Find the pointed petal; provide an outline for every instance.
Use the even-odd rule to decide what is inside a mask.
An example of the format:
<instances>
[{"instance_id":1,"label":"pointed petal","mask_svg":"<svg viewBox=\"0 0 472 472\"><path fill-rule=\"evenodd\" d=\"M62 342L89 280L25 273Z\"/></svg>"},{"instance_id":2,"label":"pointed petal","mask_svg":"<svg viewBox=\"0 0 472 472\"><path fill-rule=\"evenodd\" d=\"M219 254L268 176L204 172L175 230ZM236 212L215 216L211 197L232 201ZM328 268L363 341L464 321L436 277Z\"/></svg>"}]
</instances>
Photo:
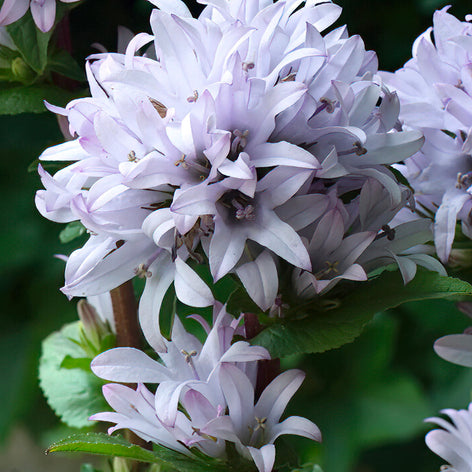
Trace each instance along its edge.
<instances>
[{"instance_id":1,"label":"pointed petal","mask_svg":"<svg viewBox=\"0 0 472 472\"><path fill-rule=\"evenodd\" d=\"M138 349L130 348L116 348L104 352L95 357L91 364L91 370L99 377L109 381L131 383L159 383L167 379L169 374L168 369Z\"/></svg>"},{"instance_id":2,"label":"pointed petal","mask_svg":"<svg viewBox=\"0 0 472 472\"><path fill-rule=\"evenodd\" d=\"M277 424L271 428L271 437L270 442L273 443L278 436L288 434L302 436L320 442L321 440L321 432L317 425L316 425L311 421L306 418L297 416L291 416L282 422Z\"/></svg>"},{"instance_id":3,"label":"pointed petal","mask_svg":"<svg viewBox=\"0 0 472 472\"><path fill-rule=\"evenodd\" d=\"M147 278L145 287L139 303L139 322L144 335L148 343L158 352L164 352L168 349L160 332L159 319L159 315L162 302L167 291L174 279L175 268L168 253L163 252L149 268L149 270L152 274L151 278Z\"/></svg>"},{"instance_id":4,"label":"pointed petal","mask_svg":"<svg viewBox=\"0 0 472 472\"><path fill-rule=\"evenodd\" d=\"M24 16L28 9L29 8L30 0L5 0L0 10L0 25L5 26L15 22L19 19Z\"/></svg>"},{"instance_id":5,"label":"pointed petal","mask_svg":"<svg viewBox=\"0 0 472 472\"><path fill-rule=\"evenodd\" d=\"M293 369L284 372L275 378L265 389L262 393L255 407L256 416L260 418L267 418L267 423L270 425L276 424L283 413L289 401L301 385L306 375L301 370Z\"/></svg>"},{"instance_id":6,"label":"pointed petal","mask_svg":"<svg viewBox=\"0 0 472 472\"><path fill-rule=\"evenodd\" d=\"M214 301L214 298L209 288L197 274L178 256L175 262L175 278L174 283L177 297L181 301L189 306L200 307L204 307L212 305Z\"/></svg>"},{"instance_id":7,"label":"pointed petal","mask_svg":"<svg viewBox=\"0 0 472 472\"><path fill-rule=\"evenodd\" d=\"M220 360L220 362L248 362L265 359L268 360L271 358L269 352L264 348L260 346L251 346L248 342L244 341L238 341L231 346L223 355Z\"/></svg>"},{"instance_id":8,"label":"pointed petal","mask_svg":"<svg viewBox=\"0 0 472 472\"><path fill-rule=\"evenodd\" d=\"M248 293L260 308L265 311L271 307L274 302L278 292L278 283L277 268L272 257L268 251L263 251L255 260L247 263L237 268L236 272Z\"/></svg>"},{"instance_id":9,"label":"pointed petal","mask_svg":"<svg viewBox=\"0 0 472 472\"><path fill-rule=\"evenodd\" d=\"M45 0L42 6L39 2L33 1L31 2L30 7L31 11L34 21L39 29L43 32L47 32L53 27L55 19L56 11L56 0Z\"/></svg>"},{"instance_id":10,"label":"pointed petal","mask_svg":"<svg viewBox=\"0 0 472 472\"><path fill-rule=\"evenodd\" d=\"M251 455L257 467L259 472L271 472L273 468L275 460L275 446L272 444L266 444L260 448L256 448L249 446L247 448Z\"/></svg>"},{"instance_id":11,"label":"pointed petal","mask_svg":"<svg viewBox=\"0 0 472 472\"><path fill-rule=\"evenodd\" d=\"M439 258L443 263L447 263L451 249L455 234L455 230L457 215L465 203L471 196L466 192L455 189L445 193L441 204L436 213L434 227L434 237L437 253Z\"/></svg>"},{"instance_id":12,"label":"pointed petal","mask_svg":"<svg viewBox=\"0 0 472 472\"><path fill-rule=\"evenodd\" d=\"M434 350L440 357L452 363L468 367L472 367L472 336L468 334L457 334L455 335L449 335L438 339L434 344Z\"/></svg>"}]
</instances>

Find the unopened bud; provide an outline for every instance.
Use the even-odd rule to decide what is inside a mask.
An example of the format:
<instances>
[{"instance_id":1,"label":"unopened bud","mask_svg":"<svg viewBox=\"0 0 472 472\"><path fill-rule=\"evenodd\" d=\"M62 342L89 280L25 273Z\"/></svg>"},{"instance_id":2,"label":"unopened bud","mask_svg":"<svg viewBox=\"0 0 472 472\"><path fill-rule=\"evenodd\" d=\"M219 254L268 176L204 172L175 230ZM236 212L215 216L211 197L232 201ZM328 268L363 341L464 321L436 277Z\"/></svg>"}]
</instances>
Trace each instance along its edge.
<instances>
[{"instance_id":1,"label":"unopened bud","mask_svg":"<svg viewBox=\"0 0 472 472\"><path fill-rule=\"evenodd\" d=\"M100 351L102 338L110 334L110 330L100 317L94 307L90 304L85 299L81 299L78 303L77 307L79 318L82 323L84 333L87 340L98 351Z\"/></svg>"},{"instance_id":2,"label":"unopened bud","mask_svg":"<svg viewBox=\"0 0 472 472\"><path fill-rule=\"evenodd\" d=\"M35 76L34 72L24 61L21 57L17 57L12 61L11 65L11 69L13 74L17 80L25 84L30 83L34 80Z\"/></svg>"},{"instance_id":3,"label":"unopened bud","mask_svg":"<svg viewBox=\"0 0 472 472\"><path fill-rule=\"evenodd\" d=\"M472 267L472 249L452 249L450 255L448 262L448 266L454 269L466 269Z\"/></svg>"},{"instance_id":4,"label":"unopened bud","mask_svg":"<svg viewBox=\"0 0 472 472\"><path fill-rule=\"evenodd\" d=\"M112 468L113 472L130 472L131 469L126 459L118 457L113 458L113 466Z\"/></svg>"}]
</instances>

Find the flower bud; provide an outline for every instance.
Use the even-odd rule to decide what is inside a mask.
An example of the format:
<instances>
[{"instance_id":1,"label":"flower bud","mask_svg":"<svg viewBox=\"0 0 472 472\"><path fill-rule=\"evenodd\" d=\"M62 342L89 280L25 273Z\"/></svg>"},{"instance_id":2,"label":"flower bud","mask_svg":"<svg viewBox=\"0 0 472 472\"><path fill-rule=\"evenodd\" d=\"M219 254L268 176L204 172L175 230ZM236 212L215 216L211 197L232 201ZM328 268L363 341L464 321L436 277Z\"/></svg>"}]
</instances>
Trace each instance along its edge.
<instances>
[{"instance_id":1,"label":"flower bud","mask_svg":"<svg viewBox=\"0 0 472 472\"><path fill-rule=\"evenodd\" d=\"M94 355L102 350L103 339L112 333L106 323L102 320L93 306L85 299L81 299L78 303L77 307L79 318L82 323L85 338L94 350Z\"/></svg>"},{"instance_id":2,"label":"flower bud","mask_svg":"<svg viewBox=\"0 0 472 472\"><path fill-rule=\"evenodd\" d=\"M112 468L113 472L130 472L130 468L127 460L119 457L115 457L113 460L113 466Z\"/></svg>"},{"instance_id":3,"label":"flower bud","mask_svg":"<svg viewBox=\"0 0 472 472\"><path fill-rule=\"evenodd\" d=\"M15 78L19 81L26 84L30 83L34 80L35 76L34 72L24 61L21 57L17 57L12 61L11 65L11 69Z\"/></svg>"},{"instance_id":4,"label":"flower bud","mask_svg":"<svg viewBox=\"0 0 472 472\"><path fill-rule=\"evenodd\" d=\"M454 269L466 269L472 267L472 249L452 249L449 258L448 262L448 266Z\"/></svg>"}]
</instances>

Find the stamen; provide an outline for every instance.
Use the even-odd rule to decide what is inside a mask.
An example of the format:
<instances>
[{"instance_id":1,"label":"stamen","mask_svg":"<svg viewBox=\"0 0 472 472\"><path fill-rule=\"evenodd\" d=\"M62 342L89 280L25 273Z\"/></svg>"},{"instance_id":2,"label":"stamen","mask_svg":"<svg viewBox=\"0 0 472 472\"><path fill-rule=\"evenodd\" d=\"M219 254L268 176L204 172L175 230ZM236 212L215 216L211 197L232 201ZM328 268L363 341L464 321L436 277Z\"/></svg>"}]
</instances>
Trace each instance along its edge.
<instances>
[{"instance_id":1,"label":"stamen","mask_svg":"<svg viewBox=\"0 0 472 472\"><path fill-rule=\"evenodd\" d=\"M338 151L338 156L342 156L349 155L354 153L359 156L361 156L367 153L368 152L366 148L364 147L360 141L357 141L353 143L353 148L348 150L342 151Z\"/></svg>"},{"instance_id":2,"label":"stamen","mask_svg":"<svg viewBox=\"0 0 472 472\"><path fill-rule=\"evenodd\" d=\"M247 138L249 134L249 130L240 131L239 129L236 129L232 132L233 138L231 146L231 152L235 155L239 155L239 153L243 151L247 144Z\"/></svg>"},{"instance_id":3,"label":"stamen","mask_svg":"<svg viewBox=\"0 0 472 472\"><path fill-rule=\"evenodd\" d=\"M193 95L187 98L187 101L190 103L194 103L198 100L199 94L197 90L194 90L193 93Z\"/></svg>"},{"instance_id":4,"label":"stamen","mask_svg":"<svg viewBox=\"0 0 472 472\"><path fill-rule=\"evenodd\" d=\"M265 430L266 427L267 417L261 418L256 417L255 419L257 423L255 429L254 427L254 432L258 431L259 429L264 430Z\"/></svg>"},{"instance_id":5,"label":"stamen","mask_svg":"<svg viewBox=\"0 0 472 472\"><path fill-rule=\"evenodd\" d=\"M186 156L185 154L182 154L182 157L173 164L177 167L180 166L185 169L188 169L188 164L185 162Z\"/></svg>"},{"instance_id":6,"label":"stamen","mask_svg":"<svg viewBox=\"0 0 472 472\"><path fill-rule=\"evenodd\" d=\"M381 227L382 231L382 232L378 234L375 238L375 240L382 239L380 238L387 237L388 241L393 241L395 238L395 229L390 227L389 225L384 225Z\"/></svg>"},{"instance_id":7,"label":"stamen","mask_svg":"<svg viewBox=\"0 0 472 472\"><path fill-rule=\"evenodd\" d=\"M148 270L149 266L147 264L141 263L134 270L135 275L140 278L143 279L152 277L152 272Z\"/></svg>"},{"instance_id":8,"label":"stamen","mask_svg":"<svg viewBox=\"0 0 472 472\"><path fill-rule=\"evenodd\" d=\"M333 101L328 98L324 97L320 97L320 104L315 111L312 116L313 117L315 116L322 111L325 110L329 113L333 113L336 107L337 103L337 101Z\"/></svg>"},{"instance_id":9,"label":"stamen","mask_svg":"<svg viewBox=\"0 0 472 472\"><path fill-rule=\"evenodd\" d=\"M285 77L281 79L281 82L288 82L295 81L296 75L296 73L290 73Z\"/></svg>"},{"instance_id":10,"label":"stamen","mask_svg":"<svg viewBox=\"0 0 472 472\"><path fill-rule=\"evenodd\" d=\"M325 263L326 267L315 274L315 279L319 280L323 277L332 275L331 274L331 273L335 275L340 273L339 272L338 265L339 265L339 261L332 262L330 261L325 261Z\"/></svg>"},{"instance_id":11,"label":"stamen","mask_svg":"<svg viewBox=\"0 0 472 472\"><path fill-rule=\"evenodd\" d=\"M200 380L194 364L192 358L198 354L195 350L188 352L182 349L181 352L184 356L185 357L185 361L191 368L194 375L197 380Z\"/></svg>"},{"instance_id":12,"label":"stamen","mask_svg":"<svg viewBox=\"0 0 472 472\"><path fill-rule=\"evenodd\" d=\"M193 433L191 434L193 435L195 434L205 439L207 439L217 442L217 438L213 436L209 435L205 433L202 433L200 428L197 428L192 426Z\"/></svg>"},{"instance_id":13,"label":"stamen","mask_svg":"<svg viewBox=\"0 0 472 472\"><path fill-rule=\"evenodd\" d=\"M139 159L137 159L135 151L131 150L128 155L128 160L131 162L135 162Z\"/></svg>"},{"instance_id":14,"label":"stamen","mask_svg":"<svg viewBox=\"0 0 472 472\"><path fill-rule=\"evenodd\" d=\"M160 102L152 98L149 98L150 101L154 107L161 117L161 118L165 118L167 112L167 108Z\"/></svg>"},{"instance_id":15,"label":"stamen","mask_svg":"<svg viewBox=\"0 0 472 472\"><path fill-rule=\"evenodd\" d=\"M465 189L469 188L472 184L472 172L468 172L464 174L458 172L457 177L456 188L461 189Z\"/></svg>"},{"instance_id":16,"label":"stamen","mask_svg":"<svg viewBox=\"0 0 472 472\"><path fill-rule=\"evenodd\" d=\"M238 220L242 220L245 219L250 221L254 221L256 217L254 205L248 204L247 206L243 206L240 202L235 199L234 198L231 202L233 206L236 210L235 216Z\"/></svg>"},{"instance_id":17,"label":"stamen","mask_svg":"<svg viewBox=\"0 0 472 472\"><path fill-rule=\"evenodd\" d=\"M246 72L254 68L255 66L256 65L252 62L243 62L242 65L242 69Z\"/></svg>"}]
</instances>

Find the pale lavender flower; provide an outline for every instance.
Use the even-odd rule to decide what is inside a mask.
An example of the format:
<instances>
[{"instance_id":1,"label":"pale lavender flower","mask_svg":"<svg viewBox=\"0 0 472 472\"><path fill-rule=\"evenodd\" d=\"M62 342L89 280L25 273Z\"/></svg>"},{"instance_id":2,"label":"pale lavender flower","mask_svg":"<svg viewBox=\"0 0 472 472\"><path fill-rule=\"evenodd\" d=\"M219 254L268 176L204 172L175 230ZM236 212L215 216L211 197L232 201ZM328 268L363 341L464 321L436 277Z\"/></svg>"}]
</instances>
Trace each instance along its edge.
<instances>
[{"instance_id":1,"label":"pale lavender flower","mask_svg":"<svg viewBox=\"0 0 472 472\"><path fill-rule=\"evenodd\" d=\"M173 282L178 299L193 306L210 306L214 295L188 264L190 258L198 263L208 260L214 282L232 272L237 274L251 297L264 310L271 308L279 291L277 269L282 263L318 275L326 261L349 254L340 278L319 284L315 292L330 288L342 278L366 279L365 271L356 263L361 251L355 241L366 237L365 231L379 232L381 227L358 230L360 237L345 231L358 216L358 208L351 206L353 214L335 226L342 248L334 254L334 245L322 261L310 254L304 242L312 240L316 227L319 235L326 233L333 219L322 216L333 209L326 201L339 200L350 191L358 195L366 182L374 179L385 190L387 206L383 224L388 224L404 202L403 189L387 166L405 159L422 146L421 132L397 132L398 99L384 87L377 74L376 54L365 50L361 37L348 35L345 28L339 28L322 37L320 33L338 17L340 8L328 2L262 3L250 1L245 9L242 2L217 2L209 4L198 19L192 18L182 2L159 2L151 18L154 37L142 33L132 39L125 54L100 54L92 56L86 67L92 97L73 101L64 109L49 107L68 118L75 140L49 149L40 157L45 160L76 161L52 176L40 169L44 190L37 193L36 204L45 217L60 222L80 220L91 234L89 241L71 255L67 263L64 292L69 296L84 296L113 288L136 275L146 277L146 287L140 302L140 322L147 340L158 351L166 348L159 332L159 313L164 295ZM144 57L135 54L147 47Z\"/></svg>"},{"instance_id":2,"label":"pale lavender flower","mask_svg":"<svg viewBox=\"0 0 472 472\"><path fill-rule=\"evenodd\" d=\"M29 8L31 9L31 13L38 28L43 32L47 32L53 27L56 14L56 0L5 0L0 10L0 25L8 25L15 22L25 15ZM74 3L81 0L59 0L64 3Z\"/></svg>"},{"instance_id":3,"label":"pale lavender flower","mask_svg":"<svg viewBox=\"0 0 472 472\"><path fill-rule=\"evenodd\" d=\"M472 102L472 90L470 57L472 50L472 26L468 21L462 22L447 12L448 6L434 13L433 25L414 42L413 49L413 58L394 74L384 73L385 81L396 90L401 102L400 119L405 129L421 130L425 136L425 143L422 150L406 161L404 166L398 166L415 189L415 194L420 210L428 216L435 213L434 238L438 255L443 263L448 261L454 238L457 220L461 222L463 234L472 236L470 214L472 203L470 192L471 168L470 164L472 115L470 111Z\"/></svg>"},{"instance_id":4,"label":"pale lavender flower","mask_svg":"<svg viewBox=\"0 0 472 472\"><path fill-rule=\"evenodd\" d=\"M107 380L130 383L159 383L156 394L156 406L157 414L164 425L174 427L179 400L185 406L185 393L191 389L198 391L216 408L226 406L218 379L218 368L221 363L245 363L245 368L255 383L255 365L253 361L270 358L268 351L260 346L250 346L245 340L230 344L235 333L244 333L238 326L239 320L235 319L225 311L225 307L218 303L214 309L214 323L203 345L192 335L185 330L178 317L175 317L172 333L172 341L165 340L166 352L158 353L162 363L152 359L143 352L132 348L115 348L101 354L94 359L91 365L92 371L98 376Z\"/></svg>"},{"instance_id":5,"label":"pale lavender flower","mask_svg":"<svg viewBox=\"0 0 472 472\"><path fill-rule=\"evenodd\" d=\"M443 429L436 429L431 431L426 435L425 440L428 447L448 463L444 470L451 472L472 472L472 404L469 404L468 410L463 410L445 409L440 412L450 417L451 422L439 417L428 418L424 421L435 423Z\"/></svg>"},{"instance_id":6,"label":"pale lavender flower","mask_svg":"<svg viewBox=\"0 0 472 472\"><path fill-rule=\"evenodd\" d=\"M208 435L234 442L238 451L244 456L253 460L260 472L271 472L275 459L275 449L274 442L280 435L289 434L303 436L316 441L321 441L321 433L318 427L308 419L297 416L292 416L280 422L281 417L288 403L303 381L305 374L298 370L289 370L276 377L264 390L255 404L254 387L250 380L238 367L228 364L222 364L219 375L222 389L228 405L228 415L220 416L211 421L201 432Z\"/></svg>"},{"instance_id":7,"label":"pale lavender flower","mask_svg":"<svg viewBox=\"0 0 472 472\"><path fill-rule=\"evenodd\" d=\"M118 384L104 385L103 392L106 400L115 411L94 414L90 419L115 423L109 430L110 434L117 429L128 428L144 439L190 455L194 446L208 456L226 458L226 441L233 442L241 455L255 463L260 472L271 472L275 458L274 441L282 434L294 434L321 441L321 434L317 426L306 418L293 416L279 422L288 402L300 386L304 378L303 371L292 370L282 373L267 386L255 404L254 394L257 376L257 360L270 359L269 353L261 346L250 346L245 340L231 344L234 333L245 334L238 321L226 312L222 306L216 306L214 314L214 324L211 330L204 318L194 315L207 332L207 339L203 345L192 335L185 331L179 319L175 318L172 341L167 341L167 353L159 353L162 363L152 359L141 351L129 348L117 348L104 352L95 358L91 366L94 373L103 378L117 382L138 383L137 390ZM142 383L159 383L154 395Z\"/></svg>"}]
</instances>

